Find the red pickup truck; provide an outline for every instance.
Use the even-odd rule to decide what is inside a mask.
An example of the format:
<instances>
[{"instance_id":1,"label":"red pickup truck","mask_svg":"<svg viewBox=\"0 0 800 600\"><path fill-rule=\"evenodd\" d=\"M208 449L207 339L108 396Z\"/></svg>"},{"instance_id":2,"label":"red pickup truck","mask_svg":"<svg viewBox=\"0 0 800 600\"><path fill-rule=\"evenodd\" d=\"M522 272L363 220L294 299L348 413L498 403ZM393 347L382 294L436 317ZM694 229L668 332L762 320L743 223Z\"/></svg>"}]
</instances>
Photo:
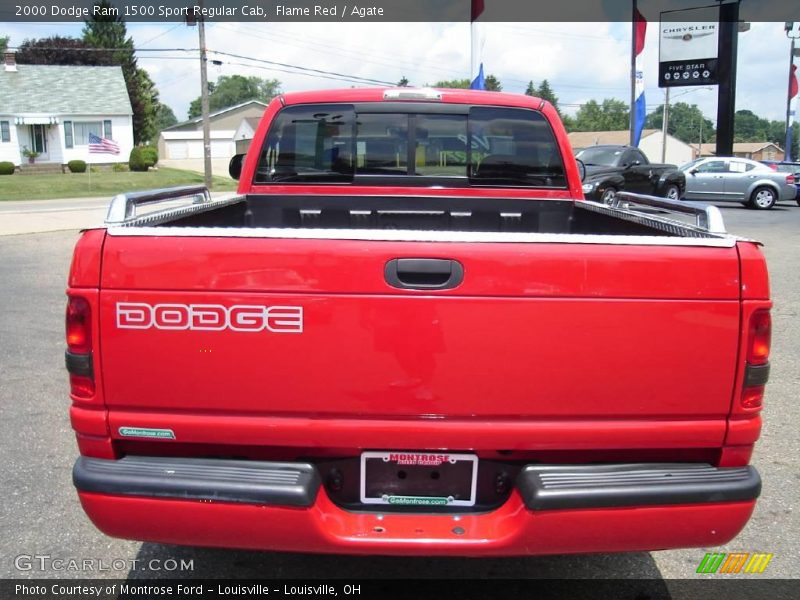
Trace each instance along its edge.
<instances>
[{"instance_id":1,"label":"red pickup truck","mask_svg":"<svg viewBox=\"0 0 800 600\"><path fill-rule=\"evenodd\" d=\"M75 248L68 286L66 365L71 377L71 417L80 453L72 474L83 508L99 529L112 536L177 544L312 552L447 555L508 555L629 551L719 545L735 537L752 513L762 483L749 458L759 434L770 341L770 301L766 265L758 244L726 234L718 209L621 192L610 205L583 200L581 173L554 107L536 98L501 93L397 88L285 94L270 102L245 159L231 161L239 195L212 200L206 189L190 187L120 195L111 202L105 227L84 231Z\"/></svg>"}]
</instances>

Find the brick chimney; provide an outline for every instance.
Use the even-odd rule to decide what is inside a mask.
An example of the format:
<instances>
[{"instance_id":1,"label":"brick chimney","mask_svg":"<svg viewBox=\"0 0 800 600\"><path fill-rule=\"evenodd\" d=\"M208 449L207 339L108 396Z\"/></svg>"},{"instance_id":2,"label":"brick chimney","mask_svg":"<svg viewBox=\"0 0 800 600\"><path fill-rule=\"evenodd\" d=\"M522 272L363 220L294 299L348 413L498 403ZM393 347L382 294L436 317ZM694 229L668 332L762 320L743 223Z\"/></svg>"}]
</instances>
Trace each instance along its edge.
<instances>
[{"instance_id":1,"label":"brick chimney","mask_svg":"<svg viewBox=\"0 0 800 600\"><path fill-rule=\"evenodd\" d=\"M4 63L6 72L17 72L17 68L15 56L15 52L6 52L4 55Z\"/></svg>"}]
</instances>

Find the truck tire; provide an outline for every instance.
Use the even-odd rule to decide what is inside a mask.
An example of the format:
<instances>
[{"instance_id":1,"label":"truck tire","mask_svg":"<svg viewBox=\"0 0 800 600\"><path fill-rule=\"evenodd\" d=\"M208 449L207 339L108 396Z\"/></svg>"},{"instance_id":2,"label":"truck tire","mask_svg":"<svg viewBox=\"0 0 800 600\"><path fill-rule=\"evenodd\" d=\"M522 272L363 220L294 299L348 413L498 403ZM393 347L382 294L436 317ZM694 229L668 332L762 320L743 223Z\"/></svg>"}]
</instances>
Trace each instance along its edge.
<instances>
[{"instance_id":1,"label":"truck tire","mask_svg":"<svg viewBox=\"0 0 800 600\"><path fill-rule=\"evenodd\" d=\"M600 199L603 204L610 205L616 196L617 190L614 186L609 186L603 192Z\"/></svg>"},{"instance_id":2,"label":"truck tire","mask_svg":"<svg viewBox=\"0 0 800 600\"><path fill-rule=\"evenodd\" d=\"M754 190L750 198L749 203L750 207L761 210L765 210L773 208L777 200L775 191L769 187L763 186Z\"/></svg>"},{"instance_id":3,"label":"truck tire","mask_svg":"<svg viewBox=\"0 0 800 600\"><path fill-rule=\"evenodd\" d=\"M678 186L674 184L667 185L665 192L664 197L671 200L680 200L680 190Z\"/></svg>"}]
</instances>

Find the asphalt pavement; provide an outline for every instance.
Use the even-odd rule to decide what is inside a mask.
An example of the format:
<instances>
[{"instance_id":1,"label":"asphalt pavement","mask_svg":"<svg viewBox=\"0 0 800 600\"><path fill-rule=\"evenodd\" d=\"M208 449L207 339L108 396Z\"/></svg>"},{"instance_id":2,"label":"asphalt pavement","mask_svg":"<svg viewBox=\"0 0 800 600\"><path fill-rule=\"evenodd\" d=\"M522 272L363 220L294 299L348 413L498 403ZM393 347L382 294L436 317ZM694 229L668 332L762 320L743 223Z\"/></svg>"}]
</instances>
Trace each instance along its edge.
<instances>
[{"instance_id":1,"label":"asphalt pavement","mask_svg":"<svg viewBox=\"0 0 800 600\"><path fill-rule=\"evenodd\" d=\"M438 577L461 578L473 577L692 578L706 550L698 549L610 555L590 555L497 559L345 557L189 548L111 539L97 531L82 512L71 482L71 468L77 453L68 417L67 377L63 366L65 282L77 230L0 236L0 404L2 412L0 489L4 491L0 509L0 577L101 577L106 578L197 577L354 578L366 577L417 578ZM793 578L800 555L800 525L798 518L800 483L800 452L797 360L800 355L800 328L797 317L800 306L800 207L785 205L768 212L747 210L737 205L721 208L730 232L764 241L770 269L774 297L772 371L767 393L764 429L753 460L763 476L764 488L751 522L735 540L716 552L767 552L775 554L763 577ZM56 569L53 560L93 559L95 571ZM172 561L192 561L192 569L172 571ZM119 568L97 571L100 559ZM0 210L0 223L8 216Z\"/></svg>"}]
</instances>

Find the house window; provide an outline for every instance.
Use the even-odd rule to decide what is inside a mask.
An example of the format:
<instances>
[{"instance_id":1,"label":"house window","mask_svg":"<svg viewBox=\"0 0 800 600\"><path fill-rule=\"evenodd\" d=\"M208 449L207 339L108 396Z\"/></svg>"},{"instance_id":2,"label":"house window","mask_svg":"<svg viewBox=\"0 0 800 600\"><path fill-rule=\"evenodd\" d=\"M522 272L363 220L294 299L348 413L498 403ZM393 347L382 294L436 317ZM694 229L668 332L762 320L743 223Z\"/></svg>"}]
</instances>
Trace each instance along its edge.
<instances>
[{"instance_id":1,"label":"house window","mask_svg":"<svg viewBox=\"0 0 800 600\"><path fill-rule=\"evenodd\" d=\"M104 135L101 137L111 140L113 139L112 132L112 120L104 120L103 125Z\"/></svg>"},{"instance_id":2,"label":"house window","mask_svg":"<svg viewBox=\"0 0 800 600\"><path fill-rule=\"evenodd\" d=\"M72 121L64 121L65 148L69 149L74 148L74 139L73 126Z\"/></svg>"},{"instance_id":3,"label":"house window","mask_svg":"<svg viewBox=\"0 0 800 600\"><path fill-rule=\"evenodd\" d=\"M9 121L0 121L0 142L10 142L10 130Z\"/></svg>"},{"instance_id":4,"label":"house window","mask_svg":"<svg viewBox=\"0 0 800 600\"><path fill-rule=\"evenodd\" d=\"M92 122L73 122L74 138L74 145L80 146L89 144L89 135L93 134L99 137L103 137L103 123L100 121Z\"/></svg>"}]
</instances>

